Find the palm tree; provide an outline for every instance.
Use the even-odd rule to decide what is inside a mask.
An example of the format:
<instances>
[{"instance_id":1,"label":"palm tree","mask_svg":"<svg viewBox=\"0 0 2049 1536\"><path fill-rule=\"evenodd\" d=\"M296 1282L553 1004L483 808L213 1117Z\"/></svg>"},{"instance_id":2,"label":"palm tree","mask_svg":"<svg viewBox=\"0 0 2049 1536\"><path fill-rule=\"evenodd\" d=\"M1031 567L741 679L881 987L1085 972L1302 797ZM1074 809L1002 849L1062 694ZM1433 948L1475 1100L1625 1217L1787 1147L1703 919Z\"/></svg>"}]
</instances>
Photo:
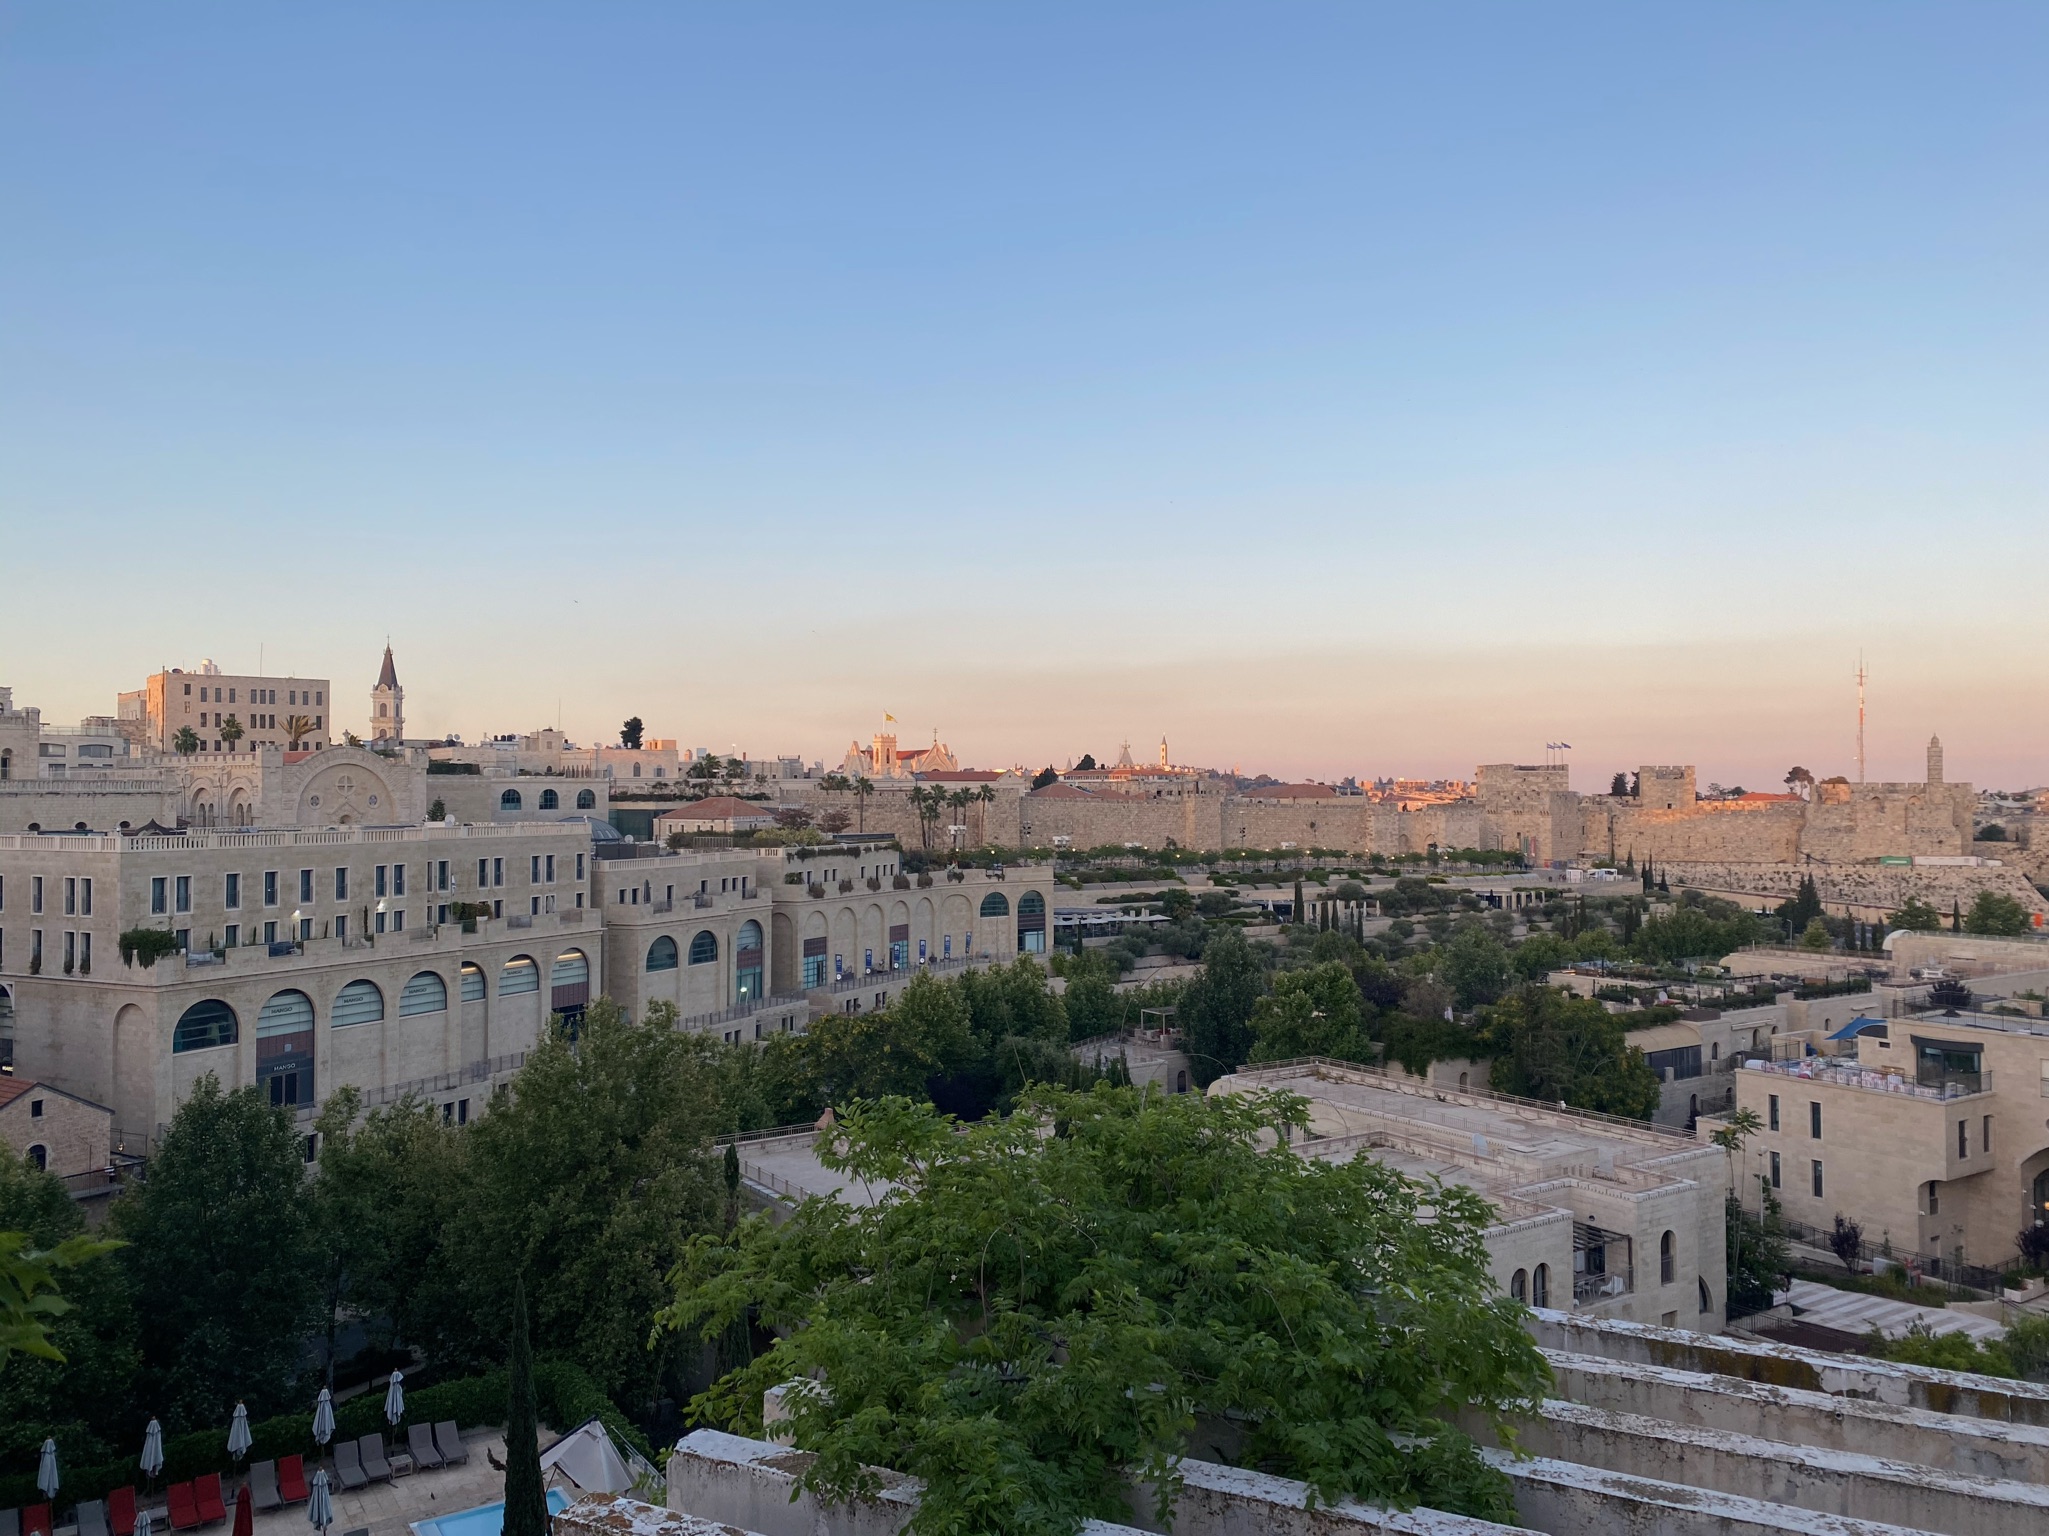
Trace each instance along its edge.
<instances>
[{"instance_id":1,"label":"palm tree","mask_svg":"<svg viewBox=\"0 0 2049 1536\"><path fill-rule=\"evenodd\" d=\"M973 799L973 792L965 789L958 789L946 796L947 802L952 809L958 826L964 821L966 809ZM958 847L957 837L954 845Z\"/></svg>"},{"instance_id":2,"label":"palm tree","mask_svg":"<svg viewBox=\"0 0 2049 1536\"><path fill-rule=\"evenodd\" d=\"M865 801L874 791L875 785L866 775L856 777L852 782L851 789L857 799L857 806L860 816L858 831L865 833Z\"/></svg>"},{"instance_id":3,"label":"palm tree","mask_svg":"<svg viewBox=\"0 0 2049 1536\"><path fill-rule=\"evenodd\" d=\"M303 739L312 733L313 728L311 718L298 713L286 717L283 722L283 728L288 738L290 750L298 750Z\"/></svg>"},{"instance_id":4,"label":"palm tree","mask_svg":"<svg viewBox=\"0 0 2049 1536\"><path fill-rule=\"evenodd\" d=\"M917 785L910 791L909 801L916 814L920 828L921 846L927 850L930 846L930 834L938 813L934 800L943 799L943 792L934 787Z\"/></svg>"},{"instance_id":5,"label":"palm tree","mask_svg":"<svg viewBox=\"0 0 2049 1536\"><path fill-rule=\"evenodd\" d=\"M196 733L191 726L183 726L172 737L172 748L181 755L191 755L199 750L200 742Z\"/></svg>"},{"instance_id":6,"label":"palm tree","mask_svg":"<svg viewBox=\"0 0 2049 1536\"><path fill-rule=\"evenodd\" d=\"M243 737L244 731L236 716L231 714L217 729L221 738L227 745L228 751L233 751L237 742Z\"/></svg>"},{"instance_id":7,"label":"palm tree","mask_svg":"<svg viewBox=\"0 0 2049 1536\"><path fill-rule=\"evenodd\" d=\"M998 796L991 785L983 784L974 791L974 798L984 808L980 817L982 832L982 841L987 843L987 807L995 802Z\"/></svg>"}]
</instances>

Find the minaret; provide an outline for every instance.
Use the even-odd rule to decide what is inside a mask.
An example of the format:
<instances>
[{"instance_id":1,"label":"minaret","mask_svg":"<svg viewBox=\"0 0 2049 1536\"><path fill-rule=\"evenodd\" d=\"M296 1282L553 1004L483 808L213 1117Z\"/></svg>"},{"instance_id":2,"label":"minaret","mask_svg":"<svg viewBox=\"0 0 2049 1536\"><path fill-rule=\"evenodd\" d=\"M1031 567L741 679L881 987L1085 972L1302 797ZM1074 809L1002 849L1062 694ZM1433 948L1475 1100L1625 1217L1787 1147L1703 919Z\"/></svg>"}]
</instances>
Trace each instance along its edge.
<instances>
[{"instance_id":1,"label":"minaret","mask_svg":"<svg viewBox=\"0 0 2049 1536\"><path fill-rule=\"evenodd\" d=\"M1930 786L1942 785L1944 781L1943 747L1938 736L1931 736L1927 749L1926 782Z\"/></svg>"},{"instance_id":2,"label":"minaret","mask_svg":"<svg viewBox=\"0 0 2049 1536\"><path fill-rule=\"evenodd\" d=\"M403 741L403 690L397 679L392 650L387 643L379 677L371 696L370 739L373 743L387 741L397 744Z\"/></svg>"}]
</instances>

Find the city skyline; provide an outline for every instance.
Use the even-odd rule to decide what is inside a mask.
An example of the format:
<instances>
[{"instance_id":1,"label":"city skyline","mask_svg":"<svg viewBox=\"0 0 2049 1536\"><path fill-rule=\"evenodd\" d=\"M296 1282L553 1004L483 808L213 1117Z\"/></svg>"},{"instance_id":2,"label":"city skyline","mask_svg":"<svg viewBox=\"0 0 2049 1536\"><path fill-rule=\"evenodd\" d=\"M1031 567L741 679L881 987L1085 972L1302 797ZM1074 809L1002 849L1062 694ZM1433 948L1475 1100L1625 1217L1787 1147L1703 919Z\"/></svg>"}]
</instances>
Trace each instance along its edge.
<instances>
[{"instance_id":1,"label":"city skyline","mask_svg":"<svg viewBox=\"0 0 2049 1536\"><path fill-rule=\"evenodd\" d=\"M1871 664L1870 777L1912 777L1929 733L1943 736L1957 777L2009 788L2043 783L2041 633L2017 579L2049 554L2041 410L2048 309L2031 261L2044 233L2042 13L2019 7L1704 17L1596 7L1546 15L1133 7L1113 13L552 11L283 13L230 5L195 17L25 6L0 53L0 188L15 234L0 250L0 527L11 611L0 676L55 722L97 712L158 663L296 666L355 696L350 667L394 640L419 733L564 725L588 741L636 713L664 734L832 757L889 711L981 763L1040 760L1168 738L1186 761L1332 779L1368 770L1453 775L1570 739L1583 781L1645 759L1692 761L1721 782L1774 783L1791 763L1855 775L1853 667Z\"/></svg>"}]
</instances>

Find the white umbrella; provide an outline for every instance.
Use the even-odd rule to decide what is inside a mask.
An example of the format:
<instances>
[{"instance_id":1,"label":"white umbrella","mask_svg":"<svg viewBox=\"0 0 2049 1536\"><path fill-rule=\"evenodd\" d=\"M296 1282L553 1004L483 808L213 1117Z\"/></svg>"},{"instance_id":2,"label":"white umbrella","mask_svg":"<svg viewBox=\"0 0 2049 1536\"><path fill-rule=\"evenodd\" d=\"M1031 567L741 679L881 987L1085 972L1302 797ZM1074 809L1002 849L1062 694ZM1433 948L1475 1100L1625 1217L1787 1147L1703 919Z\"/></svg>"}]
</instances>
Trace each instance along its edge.
<instances>
[{"instance_id":1,"label":"white umbrella","mask_svg":"<svg viewBox=\"0 0 2049 1536\"><path fill-rule=\"evenodd\" d=\"M335 1423L330 1390L322 1387L317 1401L312 1430L313 1436L319 1446L326 1447L334 1432Z\"/></svg>"},{"instance_id":2,"label":"white umbrella","mask_svg":"<svg viewBox=\"0 0 2049 1536\"><path fill-rule=\"evenodd\" d=\"M147 1478L154 1479L162 1470L164 1462L161 1425L154 1416L147 1426L144 1445L139 1465Z\"/></svg>"},{"instance_id":3,"label":"white umbrella","mask_svg":"<svg viewBox=\"0 0 2049 1536\"><path fill-rule=\"evenodd\" d=\"M402 1372L395 1370L391 1373L384 1405L384 1412L388 1422L395 1427L404 1416L404 1396L402 1384L403 1380Z\"/></svg>"},{"instance_id":4,"label":"white umbrella","mask_svg":"<svg viewBox=\"0 0 2049 1536\"><path fill-rule=\"evenodd\" d=\"M333 1523L333 1510L327 1474L324 1467L316 1469L310 1484L306 1516L310 1524L323 1532Z\"/></svg>"},{"instance_id":5,"label":"white umbrella","mask_svg":"<svg viewBox=\"0 0 2049 1536\"><path fill-rule=\"evenodd\" d=\"M56 1444L53 1438L46 1438L41 1449L36 1483L46 1500L54 1500L60 1485Z\"/></svg>"},{"instance_id":6,"label":"white umbrella","mask_svg":"<svg viewBox=\"0 0 2049 1536\"><path fill-rule=\"evenodd\" d=\"M152 1536L153 1518L152 1512L146 1508L139 1511L137 1515L134 1536Z\"/></svg>"},{"instance_id":7,"label":"white umbrella","mask_svg":"<svg viewBox=\"0 0 2049 1536\"><path fill-rule=\"evenodd\" d=\"M238 1461L246 1457L252 1446L252 1438L249 1427L246 1405L238 1400L233 1413L227 1445L231 1459Z\"/></svg>"}]
</instances>

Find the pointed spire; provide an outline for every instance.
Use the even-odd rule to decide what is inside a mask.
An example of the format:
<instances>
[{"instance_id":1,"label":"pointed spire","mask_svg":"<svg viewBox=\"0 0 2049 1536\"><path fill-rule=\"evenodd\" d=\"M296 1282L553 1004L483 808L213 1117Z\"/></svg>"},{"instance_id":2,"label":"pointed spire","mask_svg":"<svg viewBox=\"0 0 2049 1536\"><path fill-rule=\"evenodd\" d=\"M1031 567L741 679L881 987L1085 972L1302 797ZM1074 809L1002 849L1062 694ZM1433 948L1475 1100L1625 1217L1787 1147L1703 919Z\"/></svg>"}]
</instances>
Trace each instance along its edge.
<instances>
[{"instance_id":1,"label":"pointed spire","mask_svg":"<svg viewBox=\"0 0 2049 1536\"><path fill-rule=\"evenodd\" d=\"M398 687L392 650L388 642L384 652L382 666L377 684L377 688L394 688Z\"/></svg>"}]
</instances>

